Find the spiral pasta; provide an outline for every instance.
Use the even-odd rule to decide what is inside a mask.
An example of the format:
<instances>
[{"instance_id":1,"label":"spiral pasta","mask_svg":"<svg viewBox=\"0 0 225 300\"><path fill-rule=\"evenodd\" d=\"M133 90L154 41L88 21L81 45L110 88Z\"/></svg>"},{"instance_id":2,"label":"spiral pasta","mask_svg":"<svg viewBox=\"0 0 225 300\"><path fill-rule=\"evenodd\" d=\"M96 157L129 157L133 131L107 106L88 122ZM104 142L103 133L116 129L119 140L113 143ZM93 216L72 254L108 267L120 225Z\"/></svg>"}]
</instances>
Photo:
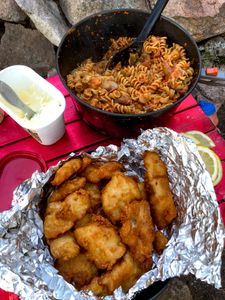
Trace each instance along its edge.
<instances>
[{"instance_id":1,"label":"spiral pasta","mask_svg":"<svg viewBox=\"0 0 225 300\"><path fill-rule=\"evenodd\" d=\"M133 38L127 37L120 37L118 40L112 39L111 46L101 61L96 63L89 59L86 60L69 74L67 76L67 84L81 99L98 108L106 111L123 114L132 114L143 113L158 110L174 102L186 93L193 77L194 71L187 56L184 47L178 44L174 43L170 47L167 43L167 38L151 35L145 40L141 54L137 61L130 60L130 64L126 67L122 67L119 62L113 70L105 69L106 65L111 56L119 49L129 45L133 40Z\"/></svg>"}]
</instances>

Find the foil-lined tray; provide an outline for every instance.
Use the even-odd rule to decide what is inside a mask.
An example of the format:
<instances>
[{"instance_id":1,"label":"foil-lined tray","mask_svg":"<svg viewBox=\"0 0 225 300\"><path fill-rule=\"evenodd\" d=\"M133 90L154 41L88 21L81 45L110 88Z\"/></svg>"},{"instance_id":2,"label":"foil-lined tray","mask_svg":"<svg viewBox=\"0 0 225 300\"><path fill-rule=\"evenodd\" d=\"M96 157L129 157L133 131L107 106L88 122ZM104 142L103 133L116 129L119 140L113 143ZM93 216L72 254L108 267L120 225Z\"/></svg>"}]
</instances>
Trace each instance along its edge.
<instances>
[{"instance_id":1,"label":"foil-lined tray","mask_svg":"<svg viewBox=\"0 0 225 300\"><path fill-rule=\"evenodd\" d=\"M171 189L173 193L178 215L171 228L166 234L170 237L168 244L162 255L153 254L153 267L148 273L143 274L126 295L121 288L116 289L113 295L105 297L105 299L132 299L137 292L160 280L164 281L169 278L182 275L193 274L199 279L213 285L217 288L221 288L221 257L223 249L225 233L211 178L207 171L194 143L187 138L167 128L160 128L143 131L137 139L124 139L120 147L113 145L99 148L90 154L93 158L99 158L103 160L114 159L124 164L127 175L136 175L143 181L144 168L142 157L145 150L156 150L167 166ZM54 261L47 247L43 241L43 224L40 212L40 205L43 200L43 190L46 184L60 164L52 167L44 174L37 171L14 191L12 206L10 210L0 213L0 287L5 290L13 292L19 295L20 299L44 300L49 299L86 299L90 300L97 299L91 292L77 291L74 286L65 281L53 266Z\"/></svg>"}]
</instances>

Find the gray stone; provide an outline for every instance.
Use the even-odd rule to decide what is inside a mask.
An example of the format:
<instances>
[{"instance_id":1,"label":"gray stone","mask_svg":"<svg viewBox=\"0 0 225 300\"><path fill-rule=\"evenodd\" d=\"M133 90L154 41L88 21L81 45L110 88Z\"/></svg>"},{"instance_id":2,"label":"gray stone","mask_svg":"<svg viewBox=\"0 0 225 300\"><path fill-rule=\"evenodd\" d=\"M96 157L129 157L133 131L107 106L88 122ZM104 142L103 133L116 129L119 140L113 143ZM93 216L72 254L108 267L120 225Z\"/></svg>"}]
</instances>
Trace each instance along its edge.
<instances>
[{"instance_id":1,"label":"gray stone","mask_svg":"<svg viewBox=\"0 0 225 300\"><path fill-rule=\"evenodd\" d=\"M220 108L218 112L218 116L219 122L218 127L220 130L221 134L225 140L225 102ZM225 273L224 276L225 278Z\"/></svg>"},{"instance_id":2,"label":"gray stone","mask_svg":"<svg viewBox=\"0 0 225 300\"><path fill-rule=\"evenodd\" d=\"M225 32L225 24L224 20L225 16L225 0L170 0L167 5L163 13L165 15L172 18L191 33L196 40L199 41L212 37ZM85 0L59 0L59 3L65 15L71 24L75 24L84 17L103 10L117 8L134 8L138 9L149 10L148 2L150 6L154 6L156 0L141 0L137 1L133 0L114 0L110 1L98 0L89 1Z\"/></svg>"},{"instance_id":3,"label":"gray stone","mask_svg":"<svg viewBox=\"0 0 225 300\"><path fill-rule=\"evenodd\" d=\"M19 7L14 0L4 0L0 1L0 19L5 21L14 22L21 22L25 20L27 16L26 15Z\"/></svg>"},{"instance_id":4,"label":"gray stone","mask_svg":"<svg viewBox=\"0 0 225 300\"><path fill-rule=\"evenodd\" d=\"M191 300L193 299L189 289L187 285L178 278L174 278L170 280L167 288L163 290L163 291L157 298L157 300Z\"/></svg>"},{"instance_id":5,"label":"gray stone","mask_svg":"<svg viewBox=\"0 0 225 300\"><path fill-rule=\"evenodd\" d=\"M167 5L164 11L164 15L171 17L177 21L181 25L189 31L197 41L199 41L221 34L225 32L225 21L224 23L225 15L225 0L170 0ZM151 0L152 4L156 0Z\"/></svg>"},{"instance_id":6,"label":"gray stone","mask_svg":"<svg viewBox=\"0 0 225 300\"><path fill-rule=\"evenodd\" d=\"M67 32L68 28L59 10L57 5L54 1L50 0L47 1L43 0L15 0L19 6L30 18L35 25L38 30L54 45L58 46L63 36Z\"/></svg>"},{"instance_id":7,"label":"gray stone","mask_svg":"<svg viewBox=\"0 0 225 300\"><path fill-rule=\"evenodd\" d=\"M103 10L119 8L133 8L145 10L149 8L145 0L141 0L137 1L133 0L113 0L109 1L101 0L92 0L94 1L80 0L75 1L73 0L59 0L60 5L65 15L71 24L74 24L85 17Z\"/></svg>"},{"instance_id":8,"label":"gray stone","mask_svg":"<svg viewBox=\"0 0 225 300\"><path fill-rule=\"evenodd\" d=\"M26 65L32 68L44 77L55 65L55 53L53 45L39 32L37 30L27 29L21 25L17 24L5 23L5 32L1 40L0 49L0 70L8 66L16 64L21 64Z\"/></svg>"},{"instance_id":9,"label":"gray stone","mask_svg":"<svg viewBox=\"0 0 225 300\"><path fill-rule=\"evenodd\" d=\"M207 40L207 41L203 42L199 45L199 49L201 54L202 62L202 68L211 67L217 67L224 71L225 67L225 39L223 36L219 36ZM194 92L198 98L204 98L214 102L218 110L225 101L225 77L223 81L212 82L208 84L199 83L196 88Z\"/></svg>"},{"instance_id":10,"label":"gray stone","mask_svg":"<svg viewBox=\"0 0 225 300\"><path fill-rule=\"evenodd\" d=\"M215 103L218 110L222 105L224 102L225 104L225 85L223 86L217 86L209 85L198 83L198 88L200 88L200 90L196 93L203 97L199 97L200 100L200 98L207 99Z\"/></svg>"},{"instance_id":11,"label":"gray stone","mask_svg":"<svg viewBox=\"0 0 225 300\"><path fill-rule=\"evenodd\" d=\"M208 40L208 41L204 43L204 52L209 54L215 57L216 56L223 57L225 53L225 38L221 37L223 36L217 36L219 37L212 38Z\"/></svg>"},{"instance_id":12,"label":"gray stone","mask_svg":"<svg viewBox=\"0 0 225 300\"><path fill-rule=\"evenodd\" d=\"M221 281L222 288L218 289L217 289L212 285L206 283L196 279L193 275L185 276L181 277L182 282L186 284L187 284L193 298L193 300L206 300L204 299L211 300L224 300L225 298L225 249L222 254L222 260L221 275L222 283ZM224 106L223 109L223 113L219 118L220 121L224 120L224 115L225 117L224 110ZM223 128L223 133L225 133L225 127L223 123L223 127L221 126L222 130Z\"/></svg>"}]
</instances>

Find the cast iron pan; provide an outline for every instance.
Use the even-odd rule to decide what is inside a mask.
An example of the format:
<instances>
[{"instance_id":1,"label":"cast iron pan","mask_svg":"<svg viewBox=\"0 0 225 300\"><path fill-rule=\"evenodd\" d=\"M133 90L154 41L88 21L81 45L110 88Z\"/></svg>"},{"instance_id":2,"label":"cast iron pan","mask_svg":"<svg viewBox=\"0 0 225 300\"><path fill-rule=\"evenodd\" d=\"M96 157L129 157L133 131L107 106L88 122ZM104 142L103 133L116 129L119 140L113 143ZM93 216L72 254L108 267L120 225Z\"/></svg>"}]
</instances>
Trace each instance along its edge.
<instances>
[{"instance_id":1,"label":"cast iron pan","mask_svg":"<svg viewBox=\"0 0 225 300\"><path fill-rule=\"evenodd\" d=\"M167 36L169 45L175 42L185 47L188 56L194 69L194 76L187 92L176 102L160 110L143 114L124 114L112 113L101 110L90 105L82 100L70 89L66 86L66 76L82 62L87 58L91 58L95 61L99 61L103 56L110 46L110 38L116 39L122 36L137 37L149 15L148 12L132 9L120 9L116 10L106 11L89 16L72 27L63 38L59 46L57 53L57 71L65 87L75 101L76 108L83 118L85 122L102 133L116 137L136 137L140 132L140 128L145 129L150 127L162 114L166 119L167 112L178 104L189 95L198 82L200 74L201 66L200 54L197 46L194 40L187 31L172 20L162 16L153 28L152 34L162 36Z\"/></svg>"}]
</instances>

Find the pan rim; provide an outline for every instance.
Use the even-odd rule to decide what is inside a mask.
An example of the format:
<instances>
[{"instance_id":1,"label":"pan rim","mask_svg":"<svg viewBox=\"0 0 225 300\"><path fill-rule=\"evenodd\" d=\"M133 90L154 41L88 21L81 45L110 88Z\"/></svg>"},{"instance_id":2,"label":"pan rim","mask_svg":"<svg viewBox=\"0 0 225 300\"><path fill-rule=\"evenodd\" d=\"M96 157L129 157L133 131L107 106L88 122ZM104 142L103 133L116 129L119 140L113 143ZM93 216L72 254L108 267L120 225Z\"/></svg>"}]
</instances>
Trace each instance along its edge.
<instances>
[{"instance_id":1,"label":"pan rim","mask_svg":"<svg viewBox=\"0 0 225 300\"><path fill-rule=\"evenodd\" d=\"M196 42L190 33L184 28L172 19L161 15L160 19L162 19L168 22L173 24L174 26L179 28L190 40L195 47L198 60L198 67L196 79L186 93L180 98L178 100L163 108L158 110L144 113L130 114L126 114L110 112L100 109L88 103L83 100L72 91L67 85L60 71L59 63L59 59L62 46L69 35L79 26L83 23L90 19L98 16L110 14L115 13L132 12L141 13L149 15L149 12L144 10L131 8L117 8L119 9L106 10L96 13L87 16L75 24L71 26L71 28L66 32L61 41L57 50L56 59L56 69L61 81L66 89L72 97L82 105L99 113L102 113L107 116L115 118L131 119L144 118L153 117L163 113L176 106L189 96L197 84L201 75L201 59L200 52L197 46Z\"/></svg>"}]
</instances>

